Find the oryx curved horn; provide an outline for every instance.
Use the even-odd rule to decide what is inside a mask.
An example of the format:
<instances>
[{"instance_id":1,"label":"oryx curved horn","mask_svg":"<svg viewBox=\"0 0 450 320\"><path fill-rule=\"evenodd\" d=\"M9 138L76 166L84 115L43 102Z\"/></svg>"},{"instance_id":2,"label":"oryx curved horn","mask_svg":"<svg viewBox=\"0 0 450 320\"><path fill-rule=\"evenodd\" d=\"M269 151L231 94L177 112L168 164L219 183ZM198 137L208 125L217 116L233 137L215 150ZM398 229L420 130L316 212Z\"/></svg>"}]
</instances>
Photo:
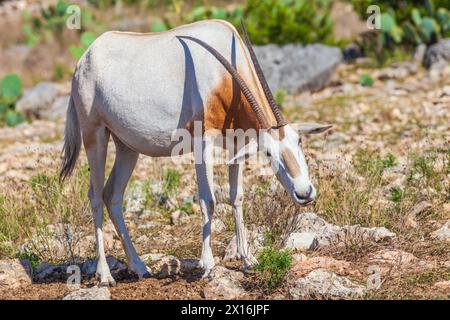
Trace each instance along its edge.
<instances>
[{"instance_id":1,"label":"oryx curved horn","mask_svg":"<svg viewBox=\"0 0 450 320\"><path fill-rule=\"evenodd\" d=\"M255 113L258 120L260 124L263 129L268 129L271 127L264 115L261 108L254 97L249 88L245 82L234 67L215 49L200 39L188 36L176 36L177 38L182 39L187 39L195 42L203 47L211 53L225 68L229 72L233 78L237 83L248 102Z\"/></svg>"},{"instance_id":2,"label":"oryx curved horn","mask_svg":"<svg viewBox=\"0 0 450 320\"><path fill-rule=\"evenodd\" d=\"M281 127L287 124L285 121L279 107L276 102L269 87L261 67L255 53L247 32L244 23L241 18L241 25L245 43L250 54L251 59L253 63L259 80L265 95L276 119L277 127Z\"/></svg>"}]
</instances>

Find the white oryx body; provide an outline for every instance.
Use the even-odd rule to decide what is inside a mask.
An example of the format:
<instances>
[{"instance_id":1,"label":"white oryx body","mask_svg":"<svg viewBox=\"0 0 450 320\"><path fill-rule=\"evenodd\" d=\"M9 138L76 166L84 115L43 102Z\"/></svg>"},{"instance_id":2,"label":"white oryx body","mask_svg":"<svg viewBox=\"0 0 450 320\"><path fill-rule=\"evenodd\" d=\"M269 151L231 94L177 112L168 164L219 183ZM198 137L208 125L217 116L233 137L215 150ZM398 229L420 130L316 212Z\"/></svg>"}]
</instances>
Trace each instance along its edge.
<instances>
[{"instance_id":1,"label":"white oryx body","mask_svg":"<svg viewBox=\"0 0 450 320\"><path fill-rule=\"evenodd\" d=\"M82 139L85 147L91 172L91 185L89 195L94 217L98 255L97 275L103 285L114 284L105 258L102 230L103 204L105 205L122 241L127 257L129 268L141 278L148 274L147 269L138 256L130 240L122 215L122 203L124 191L135 166L139 153L154 157L170 156L175 142L171 140L175 129L192 129L193 121L201 121L204 129L222 132L227 129L259 129L263 127L261 117L269 126L275 126L277 122L267 101L248 51L235 28L226 22L218 20L210 20L183 26L163 33L147 34L108 32L99 37L91 46L80 60L73 78L71 100L67 114L64 156L63 178L71 173L76 161ZM315 191L310 182L304 157L298 143L299 135L287 124L281 129L274 129L267 133L259 148L271 154L272 161L281 164L277 176L296 202L307 203L315 197ZM215 265L210 244L211 221L215 204L211 163L196 164L199 199L203 217L203 246L200 266L208 271ZM230 198L235 218L238 247L238 253L247 266L256 261L248 251L242 214L243 187L242 163L230 164ZM204 47L185 37L190 36L202 40L220 53L238 72L247 85L262 114L259 119L223 64ZM111 134L116 145L116 160L110 176L104 186L107 145ZM323 131L324 127L311 126L307 131ZM278 139L280 143L272 143Z\"/></svg>"}]
</instances>

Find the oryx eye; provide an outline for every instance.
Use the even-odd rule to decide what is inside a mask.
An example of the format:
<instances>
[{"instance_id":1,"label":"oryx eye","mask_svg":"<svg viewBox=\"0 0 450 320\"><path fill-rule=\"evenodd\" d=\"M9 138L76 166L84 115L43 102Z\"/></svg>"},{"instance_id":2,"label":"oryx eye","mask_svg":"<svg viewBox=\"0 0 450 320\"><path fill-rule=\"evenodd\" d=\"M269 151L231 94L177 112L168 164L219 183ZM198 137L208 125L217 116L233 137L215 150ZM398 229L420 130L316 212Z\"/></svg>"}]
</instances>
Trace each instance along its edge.
<instances>
[{"instance_id":1,"label":"oryx eye","mask_svg":"<svg viewBox=\"0 0 450 320\"><path fill-rule=\"evenodd\" d=\"M266 151L266 155L267 157L271 157L271 153L268 151Z\"/></svg>"}]
</instances>

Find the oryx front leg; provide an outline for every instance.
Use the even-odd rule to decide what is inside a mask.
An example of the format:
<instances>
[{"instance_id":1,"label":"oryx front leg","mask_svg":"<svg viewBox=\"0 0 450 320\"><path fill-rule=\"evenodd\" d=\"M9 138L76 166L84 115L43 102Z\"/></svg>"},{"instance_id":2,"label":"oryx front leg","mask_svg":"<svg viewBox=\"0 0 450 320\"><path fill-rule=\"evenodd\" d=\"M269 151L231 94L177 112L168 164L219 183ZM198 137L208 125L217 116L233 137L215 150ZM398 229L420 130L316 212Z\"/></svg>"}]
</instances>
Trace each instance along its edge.
<instances>
[{"instance_id":1,"label":"oryx front leg","mask_svg":"<svg viewBox=\"0 0 450 320\"><path fill-rule=\"evenodd\" d=\"M196 170L197 180L199 195L199 203L201 210L203 221L202 229L203 233L202 252L199 264L205 271L205 275L209 274L209 272L215 265L211 247L211 224L214 211L215 203L213 180L213 162L210 156L212 153L212 147L209 143L202 142L203 157L200 158L196 153L196 162L195 166Z\"/></svg>"},{"instance_id":2,"label":"oryx front leg","mask_svg":"<svg viewBox=\"0 0 450 320\"><path fill-rule=\"evenodd\" d=\"M96 275L100 282L100 286L104 286L115 285L115 281L111 275L109 267L107 263L104 248L102 225L103 221L103 200L102 195L104 182L107 145L109 138L109 133L106 128L102 127L90 131L83 137L90 170L90 186L89 193L90 202L93 214L93 218L95 229L97 253L97 264Z\"/></svg>"},{"instance_id":3,"label":"oryx front leg","mask_svg":"<svg viewBox=\"0 0 450 320\"><path fill-rule=\"evenodd\" d=\"M133 272L137 274L140 279L150 276L149 270L139 257L131 241L123 216L122 205L125 189L136 164L139 154L126 146L113 135L114 140L116 147L116 156L114 165L103 192L103 198L108 210L109 215L118 233L127 258L128 268Z\"/></svg>"},{"instance_id":4,"label":"oryx front leg","mask_svg":"<svg viewBox=\"0 0 450 320\"><path fill-rule=\"evenodd\" d=\"M243 163L233 164L229 165L229 174L230 196L230 205L231 203L235 224L235 228L237 244L237 258L242 259L245 268L249 268L258 262L250 251L247 240L247 232L244 225L243 212Z\"/></svg>"}]
</instances>

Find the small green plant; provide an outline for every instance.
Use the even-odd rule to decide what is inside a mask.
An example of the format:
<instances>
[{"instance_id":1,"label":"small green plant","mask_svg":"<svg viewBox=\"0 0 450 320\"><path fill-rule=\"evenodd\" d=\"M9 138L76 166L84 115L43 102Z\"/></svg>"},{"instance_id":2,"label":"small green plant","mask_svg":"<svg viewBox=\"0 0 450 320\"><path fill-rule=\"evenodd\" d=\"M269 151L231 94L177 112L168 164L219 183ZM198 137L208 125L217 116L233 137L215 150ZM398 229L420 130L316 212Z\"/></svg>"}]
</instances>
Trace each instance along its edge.
<instances>
[{"instance_id":1,"label":"small green plant","mask_svg":"<svg viewBox=\"0 0 450 320\"><path fill-rule=\"evenodd\" d=\"M145 195L144 206L147 207L151 207L158 206L162 211L166 211L165 205L169 199L175 197L175 194L178 189L180 185L181 177L181 173L173 169L169 169L164 172L162 184L161 189L157 192L152 191L152 185L151 181L146 181L143 185L143 191ZM181 205L176 208L182 210L188 213L192 213L193 211L192 203L187 202Z\"/></svg>"},{"instance_id":2,"label":"small green plant","mask_svg":"<svg viewBox=\"0 0 450 320\"><path fill-rule=\"evenodd\" d=\"M19 112L15 111L15 106L16 102L22 94L22 82L18 75L13 74L9 74L4 77L0 83L0 122L12 127L24 121L24 116Z\"/></svg>"},{"instance_id":3,"label":"small green plant","mask_svg":"<svg viewBox=\"0 0 450 320\"><path fill-rule=\"evenodd\" d=\"M154 32L162 32L168 30L168 26L167 23L159 19L153 21L151 25L151 31Z\"/></svg>"},{"instance_id":4,"label":"small green plant","mask_svg":"<svg viewBox=\"0 0 450 320\"><path fill-rule=\"evenodd\" d=\"M73 57L77 60L78 60L82 57L84 53L93 42L95 41L96 37L94 33L90 32L84 32L81 36L80 40L80 44L77 46L73 45L69 47L69 50Z\"/></svg>"},{"instance_id":5,"label":"small green plant","mask_svg":"<svg viewBox=\"0 0 450 320\"><path fill-rule=\"evenodd\" d=\"M403 199L405 196L405 191L400 187L392 187L390 191L390 200L396 203L400 203Z\"/></svg>"},{"instance_id":6,"label":"small green plant","mask_svg":"<svg viewBox=\"0 0 450 320\"><path fill-rule=\"evenodd\" d=\"M385 168L390 168L395 166L396 164L396 157L391 153L389 153L386 158L385 158L381 160L384 167Z\"/></svg>"},{"instance_id":7,"label":"small green plant","mask_svg":"<svg viewBox=\"0 0 450 320\"><path fill-rule=\"evenodd\" d=\"M18 260L19 259L28 260L30 263L33 269L34 270L40 263L40 261L39 256L31 252L23 252L17 255Z\"/></svg>"},{"instance_id":8,"label":"small green plant","mask_svg":"<svg viewBox=\"0 0 450 320\"><path fill-rule=\"evenodd\" d=\"M181 173L176 170L172 169L168 169L164 174L164 178L163 193L167 195L168 196L172 196L175 191L179 188L181 179Z\"/></svg>"},{"instance_id":9,"label":"small green plant","mask_svg":"<svg viewBox=\"0 0 450 320\"><path fill-rule=\"evenodd\" d=\"M275 94L275 100L280 107L283 107L284 102L287 94L285 90L283 89L278 89Z\"/></svg>"},{"instance_id":10,"label":"small green plant","mask_svg":"<svg viewBox=\"0 0 450 320\"><path fill-rule=\"evenodd\" d=\"M264 248L258 256L258 263L255 268L259 272L261 283L262 285L269 290L273 290L278 287L282 283L284 279L291 267L292 263L292 256L289 250L283 250L279 251L272 246Z\"/></svg>"},{"instance_id":11,"label":"small green plant","mask_svg":"<svg viewBox=\"0 0 450 320\"><path fill-rule=\"evenodd\" d=\"M403 1L379 0L353 0L352 2L354 7L361 17L367 18L367 6L374 4L380 7L382 13L380 17L381 27L379 35L379 40L384 48L391 48L395 45L415 45L423 43L430 44L435 42L450 35L450 16L448 0L430 0L405 2Z\"/></svg>"},{"instance_id":12,"label":"small green plant","mask_svg":"<svg viewBox=\"0 0 450 320\"><path fill-rule=\"evenodd\" d=\"M373 78L369 75L365 74L361 74L363 75L360 75L360 80L359 78L360 85L365 87L369 87L373 86L374 82Z\"/></svg>"}]
</instances>

